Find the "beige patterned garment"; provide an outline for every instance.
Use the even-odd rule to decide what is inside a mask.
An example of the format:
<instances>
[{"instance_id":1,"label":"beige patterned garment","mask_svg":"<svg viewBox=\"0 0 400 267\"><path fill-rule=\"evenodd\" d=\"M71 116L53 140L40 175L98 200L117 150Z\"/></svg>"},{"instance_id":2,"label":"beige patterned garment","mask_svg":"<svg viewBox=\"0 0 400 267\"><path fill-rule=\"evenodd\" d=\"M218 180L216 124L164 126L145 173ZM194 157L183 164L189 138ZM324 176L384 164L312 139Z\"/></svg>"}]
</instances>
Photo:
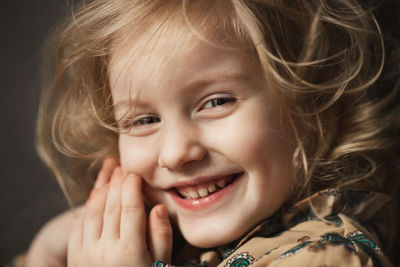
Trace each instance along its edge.
<instances>
[{"instance_id":1,"label":"beige patterned garment","mask_svg":"<svg viewBox=\"0 0 400 267\"><path fill-rule=\"evenodd\" d=\"M241 266L308 266L326 267L343 266L393 266L381 250L382 245L378 239L378 235L385 241L388 237L389 231L385 228L385 222L383 206L389 202L390 198L384 194L364 191L338 190L324 190L298 203L285 212L281 212L270 218L258 226L237 243L227 247L201 253L200 260L185 263L179 266L216 266L220 267ZM157 261L156 266L171 266ZM311 202L313 206L313 211L310 207ZM318 218L315 214L319 214Z\"/></svg>"}]
</instances>

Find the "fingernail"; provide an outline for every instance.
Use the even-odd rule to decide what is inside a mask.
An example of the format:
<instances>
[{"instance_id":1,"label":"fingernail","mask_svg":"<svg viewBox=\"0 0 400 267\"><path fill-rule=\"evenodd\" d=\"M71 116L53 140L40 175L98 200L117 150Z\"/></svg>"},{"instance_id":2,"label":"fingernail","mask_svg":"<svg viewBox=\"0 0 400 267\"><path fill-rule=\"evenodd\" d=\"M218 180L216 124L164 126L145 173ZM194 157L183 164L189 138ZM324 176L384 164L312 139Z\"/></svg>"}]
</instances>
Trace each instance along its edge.
<instances>
[{"instance_id":1,"label":"fingernail","mask_svg":"<svg viewBox=\"0 0 400 267\"><path fill-rule=\"evenodd\" d=\"M122 174L122 168L120 167L116 167L114 170L110 180L111 181L117 177L121 176Z\"/></svg>"},{"instance_id":2,"label":"fingernail","mask_svg":"<svg viewBox=\"0 0 400 267\"><path fill-rule=\"evenodd\" d=\"M158 207L156 212L157 212L158 217L163 220L168 219L168 211L166 207L166 206L163 205Z\"/></svg>"},{"instance_id":3,"label":"fingernail","mask_svg":"<svg viewBox=\"0 0 400 267\"><path fill-rule=\"evenodd\" d=\"M102 185L101 185L99 180L96 180L96 181L93 188L94 188L94 190L102 189L101 188L105 185L109 183L109 181L108 181Z\"/></svg>"},{"instance_id":4,"label":"fingernail","mask_svg":"<svg viewBox=\"0 0 400 267\"><path fill-rule=\"evenodd\" d=\"M94 198L96 193L98 190L97 189L93 189L90 193L88 198L86 202L87 205L93 198Z\"/></svg>"},{"instance_id":5,"label":"fingernail","mask_svg":"<svg viewBox=\"0 0 400 267\"><path fill-rule=\"evenodd\" d=\"M142 176L141 178L138 174L134 173L127 173L127 177L126 175L127 179L128 177L132 179L133 178L134 180L138 180L142 181Z\"/></svg>"},{"instance_id":6,"label":"fingernail","mask_svg":"<svg viewBox=\"0 0 400 267\"><path fill-rule=\"evenodd\" d=\"M120 176L122 173L122 168L120 167L116 167L115 172L116 175Z\"/></svg>"}]
</instances>

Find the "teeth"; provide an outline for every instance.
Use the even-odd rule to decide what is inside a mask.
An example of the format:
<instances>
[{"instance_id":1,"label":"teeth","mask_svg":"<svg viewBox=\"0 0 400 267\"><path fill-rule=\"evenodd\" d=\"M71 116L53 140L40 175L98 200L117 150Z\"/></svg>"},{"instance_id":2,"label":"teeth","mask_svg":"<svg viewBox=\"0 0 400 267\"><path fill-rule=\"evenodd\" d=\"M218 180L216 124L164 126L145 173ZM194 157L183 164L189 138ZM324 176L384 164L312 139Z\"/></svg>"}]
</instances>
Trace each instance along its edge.
<instances>
[{"instance_id":1,"label":"teeth","mask_svg":"<svg viewBox=\"0 0 400 267\"><path fill-rule=\"evenodd\" d=\"M225 187L227 182L226 183L226 179L222 179L220 180L216 183L220 188L224 188Z\"/></svg>"},{"instance_id":2,"label":"teeth","mask_svg":"<svg viewBox=\"0 0 400 267\"><path fill-rule=\"evenodd\" d=\"M212 184L208 186L208 190L211 194L212 193L216 191L216 185L214 184Z\"/></svg>"},{"instance_id":3,"label":"teeth","mask_svg":"<svg viewBox=\"0 0 400 267\"><path fill-rule=\"evenodd\" d=\"M229 176L229 177L222 178L215 183L211 183L206 187L195 187L177 188L177 189L182 196L186 199L195 199L205 197L212 193L216 192L217 190L222 189L229 183L233 180L233 176Z\"/></svg>"},{"instance_id":4,"label":"teeth","mask_svg":"<svg viewBox=\"0 0 400 267\"><path fill-rule=\"evenodd\" d=\"M186 199L190 199L191 198L189 194L189 193L183 191L179 191L182 196Z\"/></svg>"},{"instance_id":5,"label":"teeth","mask_svg":"<svg viewBox=\"0 0 400 267\"><path fill-rule=\"evenodd\" d=\"M205 188L200 188L198 191L198 193L200 197L204 197L208 195L209 193L207 189Z\"/></svg>"},{"instance_id":6,"label":"teeth","mask_svg":"<svg viewBox=\"0 0 400 267\"><path fill-rule=\"evenodd\" d=\"M188 192L190 197L190 198L195 199L195 198L199 198L199 196L197 192L192 191Z\"/></svg>"}]
</instances>

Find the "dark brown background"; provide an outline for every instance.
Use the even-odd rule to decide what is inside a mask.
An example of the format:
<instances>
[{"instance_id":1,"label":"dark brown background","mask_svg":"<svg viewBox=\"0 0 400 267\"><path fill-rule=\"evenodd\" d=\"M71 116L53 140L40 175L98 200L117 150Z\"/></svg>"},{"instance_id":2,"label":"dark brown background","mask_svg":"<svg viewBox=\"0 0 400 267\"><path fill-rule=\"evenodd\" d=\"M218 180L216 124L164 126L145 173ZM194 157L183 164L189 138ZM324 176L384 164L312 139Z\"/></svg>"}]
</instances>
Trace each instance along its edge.
<instances>
[{"instance_id":1,"label":"dark brown background","mask_svg":"<svg viewBox=\"0 0 400 267\"><path fill-rule=\"evenodd\" d=\"M66 203L55 181L41 163L36 154L34 147L34 130L40 86L39 70L43 44L49 42L47 33L62 16L67 13L69 9L66 0L2 0L0 7L0 118L1 135L0 140L0 267L14 255L27 249L29 243L42 224L57 213L66 208ZM381 0L376 3L385 3L385 9L381 11L380 19L385 22L385 27L399 38L400 0Z\"/></svg>"},{"instance_id":2,"label":"dark brown background","mask_svg":"<svg viewBox=\"0 0 400 267\"><path fill-rule=\"evenodd\" d=\"M44 42L48 42L47 35L50 29L68 10L66 0L2 0L0 6L0 125L1 129L0 140L0 267L12 256L26 249L30 241L43 223L52 216L66 207L66 203L55 181L36 155L34 144L34 131L40 86L40 79L39 70Z\"/></svg>"}]
</instances>

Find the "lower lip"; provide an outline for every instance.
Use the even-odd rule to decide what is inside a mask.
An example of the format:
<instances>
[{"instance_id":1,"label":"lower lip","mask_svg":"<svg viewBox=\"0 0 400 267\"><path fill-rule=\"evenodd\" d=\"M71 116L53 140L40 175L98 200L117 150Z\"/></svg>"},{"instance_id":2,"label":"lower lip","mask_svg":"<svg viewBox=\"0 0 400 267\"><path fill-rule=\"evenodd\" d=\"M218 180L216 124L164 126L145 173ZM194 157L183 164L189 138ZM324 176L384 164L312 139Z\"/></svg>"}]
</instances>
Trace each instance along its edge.
<instances>
[{"instance_id":1,"label":"lower lip","mask_svg":"<svg viewBox=\"0 0 400 267\"><path fill-rule=\"evenodd\" d=\"M192 199L185 199L179 196L175 189L168 192L171 194L173 200L181 207L187 210L193 210L204 209L218 202L222 199L227 196L234 191L242 177L244 173L242 173L238 176L237 176L233 182L224 188L215 193L213 193L207 196L202 198Z\"/></svg>"}]
</instances>

